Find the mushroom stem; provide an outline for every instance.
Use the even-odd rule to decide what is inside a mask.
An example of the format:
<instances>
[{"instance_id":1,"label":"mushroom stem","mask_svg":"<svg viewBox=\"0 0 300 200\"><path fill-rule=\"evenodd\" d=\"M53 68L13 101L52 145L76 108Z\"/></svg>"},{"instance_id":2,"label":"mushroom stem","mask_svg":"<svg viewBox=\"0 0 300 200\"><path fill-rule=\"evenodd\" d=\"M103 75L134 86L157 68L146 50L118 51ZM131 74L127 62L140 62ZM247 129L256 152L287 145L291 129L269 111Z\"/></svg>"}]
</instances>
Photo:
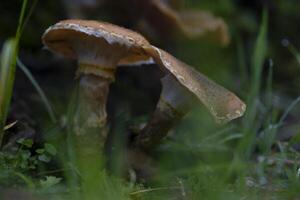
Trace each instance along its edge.
<instances>
[{"instance_id":1,"label":"mushroom stem","mask_svg":"<svg viewBox=\"0 0 300 200\"><path fill-rule=\"evenodd\" d=\"M190 109L192 102L192 98L190 93L178 83L172 75L168 74L163 78L161 80L162 86L162 90L160 98L156 108L149 121L145 127L140 131L139 135L135 138L134 145L145 150L150 149L155 146L166 136L168 132Z\"/></svg>"},{"instance_id":2,"label":"mushroom stem","mask_svg":"<svg viewBox=\"0 0 300 200\"><path fill-rule=\"evenodd\" d=\"M76 135L85 135L90 128L99 128L99 129L104 127L106 123L106 119L107 115L106 110L107 97L109 92L109 86L112 81L108 79L98 76L90 74L84 74L80 76L79 87L79 100L76 114L75 119L75 131Z\"/></svg>"},{"instance_id":3,"label":"mushroom stem","mask_svg":"<svg viewBox=\"0 0 300 200\"><path fill-rule=\"evenodd\" d=\"M79 78L78 104L74 119L74 130L75 134L74 141L75 165L80 175L82 192L82 199L92 199L97 198L93 196L101 183L101 171L104 166L104 157L103 150L106 137L106 131L105 127L107 114L106 113L106 103L109 90L109 86L112 80L104 78L103 77L91 74L86 74L82 73Z\"/></svg>"}]
</instances>

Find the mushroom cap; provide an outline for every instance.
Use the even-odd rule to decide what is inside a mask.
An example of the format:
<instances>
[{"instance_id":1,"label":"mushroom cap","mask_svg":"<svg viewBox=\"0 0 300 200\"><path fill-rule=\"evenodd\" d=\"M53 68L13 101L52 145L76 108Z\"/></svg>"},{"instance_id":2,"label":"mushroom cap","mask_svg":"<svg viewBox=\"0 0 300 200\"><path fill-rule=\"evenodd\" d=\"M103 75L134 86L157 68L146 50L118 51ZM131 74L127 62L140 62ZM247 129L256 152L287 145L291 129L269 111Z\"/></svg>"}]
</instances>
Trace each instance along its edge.
<instances>
[{"instance_id":1,"label":"mushroom cap","mask_svg":"<svg viewBox=\"0 0 300 200\"><path fill-rule=\"evenodd\" d=\"M227 25L221 18L215 16L208 11L188 10L180 10L178 11L173 9L167 4L163 1L159 0L152 0L150 6L151 4L151 9L146 17L150 24L152 24L163 36L170 37L170 32L172 34L176 33L186 37L190 39L194 39L202 37L212 40L223 46L228 45L230 41L230 37Z\"/></svg>"},{"instance_id":2,"label":"mushroom cap","mask_svg":"<svg viewBox=\"0 0 300 200\"><path fill-rule=\"evenodd\" d=\"M136 59L144 54L142 46L150 44L143 36L138 33L125 28L120 27L109 23L90 20L85 20L71 19L61 21L48 28L45 32L42 37L43 44L52 51L67 57L75 59L78 57L76 51L70 42L70 38L75 39L79 41L87 37L92 38L95 42L103 40L110 44L119 44L120 46L124 46L129 50L124 59L130 59L131 56Z\"/></svg>"},{"instance_id":3,"label":"mushroom cap","mask_svg":"<svg viewBox=\"0 0 300 200\"><path fill-rule=\"evenodd\" d=\"M204 75L194 69L186 64L180 61L168 53L154 46L145 47L145 51L147 51L149 55L151 55L156 63L173 75L177 80L182 85L195 95L209 110L212 114L218 123L225 123L234 119L242 116L246 109L246 105L236 95L208 78Z\"/></svg>"},{"instance_id":4,"label":"mushroom cap","mask_svg":"<svg viewBox=\"0 0 300 200\"><path fill-rule=\"evenodd\" d=\"M181 21L180 25L182 26L182 29L188 37L193 38L200 37L204 37L213 41L214 41L223 46L227 46L230 42L230 37L228 27L227 25L222 18L218 17L215 17L214 15L207 11L200 11L187 10L179 12L179 14Z\"/></svg>"}]
</instances>

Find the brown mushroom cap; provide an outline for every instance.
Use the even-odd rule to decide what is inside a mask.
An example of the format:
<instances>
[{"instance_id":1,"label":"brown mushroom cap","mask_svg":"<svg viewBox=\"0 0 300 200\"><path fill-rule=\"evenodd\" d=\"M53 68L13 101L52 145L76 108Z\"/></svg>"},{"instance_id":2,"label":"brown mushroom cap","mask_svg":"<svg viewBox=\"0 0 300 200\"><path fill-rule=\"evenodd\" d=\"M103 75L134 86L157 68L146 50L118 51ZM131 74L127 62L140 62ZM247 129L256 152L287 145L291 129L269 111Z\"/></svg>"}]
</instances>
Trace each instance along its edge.
<instances>
[{"instance_id":1,"label":"brown mushroom cap","mask_svg":"<svg viewBox=\"0 0 300 200\"><path fill-rule=\"evenodd\" d=\"M178 33L191 39L203 37L207 38L220 44L224 46L229 44L230 38L227 25L221 18L215 16L208 11L186 10L180 10L178 11L174 10L168 5L164 2L160 0L152 0L150 6L151 4L151 11L150 9L147 16L146 16L149 23L159 30L160 34L169 37L171 31L171 34Z\"/></svg>"},{"instance_id":2,"label":"brown mushroom cap","mask_svg":"<svg viewBox=\"0 0 300 200\"><path fill-rule=\"evenodd\" d=\"M179 14L181 21L180 25L182 26L182 29L188 37L193 38L203 36L224 46L228 45L230 42L230 37L227 25L226 24L220 17L216 17L211 14L210 12L204 11L199 11L185 10L187 11L183 11L179 12Z\"/></svg>"},{"instance_id":3,"label":"brown mushroom cap","mask_svg":"<svg viewBox=\"0 0 300 200\"><path fill-rule=\"evenodd\" d=\"M109 23L86 20L71 20L67 20L61 21L50 27L46 30L42 38L44 45L52 51L70 58L77 59L81 56L80 54L88 54L92 52L90 57L87 56L88 63L93 58L98 56L102 53L106 60L113 60L113 63L105 63L102 65L108 65L102 67L113 68L116 66L108 66L111 65L117 65L122 59L129 60L135 59L136 60L145 58L145 55L142 46L149 45L149 42L141 35L133 31ZM94 63L89 63L92 67L89 68L90 73L95 73L98 64L96 60Z\"/></svg>"},{"instance_id":4,"label":"brown mushroom cap","mask_svg":"<svg viewBox=\"0 0 300 200\"><path fill-rule=\"evenodd\" d=\"M154 58L155 62L164 68L169 72L185 87L191 92L198 97L198 98L209 110L215 118L218 123L225 123L231 120L239 117L243 115L246 109L246 105L234 94L218 84L209 79L205 76L191 67L184 63L180 61L171 55L164 51L156 47L152 46L144 49Z\"/></svg>"}]
</instances>

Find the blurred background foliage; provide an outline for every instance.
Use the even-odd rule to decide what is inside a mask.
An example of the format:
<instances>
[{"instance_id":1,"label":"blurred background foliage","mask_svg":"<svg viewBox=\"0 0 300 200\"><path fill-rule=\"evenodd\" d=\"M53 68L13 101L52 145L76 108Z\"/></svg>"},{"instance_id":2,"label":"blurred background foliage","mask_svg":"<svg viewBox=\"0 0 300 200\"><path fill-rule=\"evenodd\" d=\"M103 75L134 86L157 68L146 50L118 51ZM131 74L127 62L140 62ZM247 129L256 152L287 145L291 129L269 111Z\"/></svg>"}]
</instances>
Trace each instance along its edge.
<instances>
[{"instance_id":1,"label":"blurred background foliage","mask_svg":"<svg viewBox=\"0 0 300 200\"><path fill-rule=\"evenodd\" d=\"M101 175L101 189L95 192L99 199L267 199L296 199L300 197L299 160L300 107L297 106L300 87L300 67L298 49L300 45L299 33L300 29L300 2L296 0L191 0L173 1L174 9L206 10L223 19L228 25L231 38L230 45L223 47L204 38L195 39L154 35L139 26L145 8L139 5L142 1L134 0L91 0L81 4L79 0L51 0L36 1L28 1L27 14L32 10L32 14L25 27L20 40L19 55L20 60L32 75L31 79L18 67L16 71L15 84L7 124L18 122L6 131L0 157L0 198L9 199L15 197L19 199L66 199L78 196L77 173L73 168L68 137L69 133L68 123L76 88L74 77L76 63L51 54L43 49L40 38L46 28L59 21L74 16L87 19L106 21L138 31L147 36L152 43L166 50L238 95L248 103L248 112L244 118L235 120L224 126L216 125L212 118L203 106L195 105L191 112L171 130L168 136L156 150L147 158L137 156L136 161L145 171L147 179L135 181L136 172L129 173L129 178L125 179L120 172L125 150L122 146L122 141L132 128L145 122L154 110L161 90L160 79L163 74L156 65L122 68L118 69L116 82L112 84L108 104L110 141L115 150L108 150L108 170ZM0 2L0 43L3 47L6 40L16 34L22 0L11 0ZM58 121L54 123L41 96L32 85L32 78L36 81L47 97ZM260 68L259 81L254 78L254 71ZM255 93L250 93L253 87L260 89ZM264 11L267 17L263 20Z\"/></svg>"}]
</instances>

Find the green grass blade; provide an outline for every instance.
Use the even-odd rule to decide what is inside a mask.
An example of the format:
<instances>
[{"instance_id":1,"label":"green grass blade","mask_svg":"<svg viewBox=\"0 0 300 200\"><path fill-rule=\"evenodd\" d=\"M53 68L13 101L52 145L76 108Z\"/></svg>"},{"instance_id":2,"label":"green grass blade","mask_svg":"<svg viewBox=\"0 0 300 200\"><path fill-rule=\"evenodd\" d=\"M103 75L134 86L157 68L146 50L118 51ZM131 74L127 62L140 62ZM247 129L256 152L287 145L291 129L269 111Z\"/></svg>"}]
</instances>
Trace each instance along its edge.
<instances>
[{"instance_id":1,"label":"green grass blade","mask_svg":"<svg viewBox=\"0 0 300 200\"><path fill-rule=\"evenodd\" d=\"M15 74L16 59L17 45L17 41L14 39L10 39L5 42L1 55L1 63L0 68L1 66L0 83L0 146L1 148L4 133L4 129L7 117L10 104L11 97L12 95L14 82Z\"/></svg>"},{"instance_id":2,"label":"green grass blade","mask_svg":"<svg viewBox=\"0 0 300 200\"><path fill-rule=\"evenodd\" d=\"M279 127L282 126L284 121L293 108L299 104L300 102L300 96L294 100L287 108L283 114L280 118L277 126Z\"/></svg>"},{"instance_id":3,"label":"green grass blade","mask_svg":"<svg viewBox=\"0 0 300 200\"><path fill-rule=\"evenodd\" d=\"M79 178L79 173L76 167L75 162L76 159L74 147L74 139L73 126L74 128L73 120L73 116L74 116L76 111L76 107L78 103L78 98L77 100L78 94L78 87L77 85L71 96L71 99L68 105L67 116L66 115L67 121L67 142L65 148L66 146L66 156L61 158L62 163L65 167L66 168L70 168L70 170L66 171L65 174L66 179L68 187L69 187L72 192L72 195L74 199L79 199L79 192L75 189L78 185L79 181L78 176Z\"/></svg>"},{"instance_id":4,"label":"green grass blade","mask_svg":"<svg viewBox=\"0 0 300 200\"><path fill-rule=\"evenodd\" d=\"M255 117L257 109L256 110L255 100L259 95L261 83L261 78L263 66L266 56L267 44L268 16L267 11L264 11L263 16L263 18L258 37L256 41L253 57L252 62L252 76L250 94L248 101L248 119L246 119L251 121L249 122L254 122Z\"/></svg>"},{"instance_id":5,"label":"green grass blade","mask_svg":"<svg viewBox=\"0 0 300 200\"><path fill-rule=\"evenodd\" d=\"M299 65L300 65L300 54L298 50L294 45L290 43L288 39L283 39L282 42L283 46L287 48L290 52L296 59Z\"/></svg>"},{"instance_id":6,"label":"green grass blade","mask_svg":"<svg viewBox=\"0 0 300 200\"><path fill-rule=\"evenodd\" d=\"M16 36L17 42L19 42L19 38L20 39L23 27L23 24L25 16L26 9L28 1L29 0L23 0L23 2L20 15L18 23L17 31L16 32Z\"/></svg>"},{"instance_id":7,"label":"green grass blade","mask_svg":"<svg viewBox=\"0 0 300 200\"><path fill-rule=\"evenodd\" d=\"M32 4L31 5L30 10L29 10L27 15L25 19L23 19L22 26L20 29L20 34L21 36L25 28L29 21L29 20L35 9L39 0L34 0Z\"/></svg>"},{"instance_id":8,"label":"green grass blade","mask_svg":"<svg viewBox=\"0 0 300 200\"><path fill-rule=\"evenodd\" d=\"M0 79L0 147L1 149L4 133L4 129L10 105L10 101L12 96L14 83L16 66L18 50L24 18L28 0L23 0L22 6L20 15L17 29L15 38L9 40L5 42L1 55L1 63L0 68L1 66L0 72L1 70Z\"/></svg>"},{"instance_id":9,"label":"green grass blade","mask_svg":"<svg viewBox=\"0 0 300 200\"><path fill-rule=\"evenodd\" d=\"M289 50L295 57L299 65L300 63L300 54L298 50L292 45L290 45L288 49L289 49Z\"/></svg>"},{"instance_id":10,"label":"green grass blade","mask_svg":"<svg viewBox=\"0 0 300 200\"><path fill-rule=\"evenodd\" d=\"M273 104L272 102L273 96L273 62L270 58L269 63L269 67L267 79L267 86L266 91L267 89L266 93L267 91L266 105L267 109L271 109Z\"/></svg>"},{"instance_id":11,"label":"green grass blade","mask_svg":"<svg viewBox=\"0 0 300 200\"><path fill-rule=\"evenodd\" d=\"M43 90L41 88L36 80L33 76L32 74L24 64L18 59L17 58L17 62L18 66L24 73L30 81L36 90L44 104L53 123L57 122L57 120L54 113L51 105Z\"/></svg>"},{"instance_id":12,"label":"green grass blade","mask_svg":"<svg viewBox=\"0 0 300 200\"><path fill-rule=\"evenodd\" d=\"M268 14L267 10L264 10L263 15L262 23L261 24L259 33L256 41L255 46L252 62L251 72L252 72L250 93L247 101L247 105L248 109L246 114L244 118L244 137L240 142L238 147L238 151L243 158L249 157L253 149L253 145L255 141L255 133L256 135L255 126L255 121L257 113L257 109L256 102L260 92L263 65L266 57L267 47L267 41L268 19Z\"/></svg>"},{"instance_id":13,"label":"green grass blade","mask_svg":"<svg viewBox=\"0 0 300 200\"><path fill-rule=\"evenodd\" d=\"M276 140L277 126L272 124L275 124L277 119L277 112L278 111L273 108L273 62L270 58L269 63L269 68L266 83L266 90L265 111L265 119L263 125L263 130L259 132L258 139L258 146L263 154L268 154L270 153L272 149L272 145L274 144Z\"/></svg>"}]
</instances>

